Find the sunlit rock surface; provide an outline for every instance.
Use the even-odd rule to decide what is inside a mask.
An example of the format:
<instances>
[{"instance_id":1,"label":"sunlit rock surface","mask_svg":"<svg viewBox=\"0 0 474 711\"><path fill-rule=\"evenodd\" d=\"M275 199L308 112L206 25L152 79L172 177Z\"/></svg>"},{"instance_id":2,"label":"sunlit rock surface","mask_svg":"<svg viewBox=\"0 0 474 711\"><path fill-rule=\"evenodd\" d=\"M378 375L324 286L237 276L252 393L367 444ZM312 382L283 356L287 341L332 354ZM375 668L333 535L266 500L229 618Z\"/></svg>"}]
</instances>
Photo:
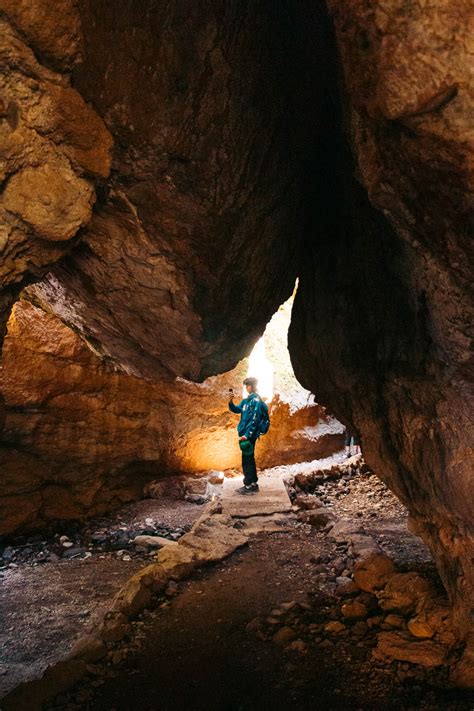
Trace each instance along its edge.
<instances>
[{"instance_id":1,"label":"sunlit rock surface","mask_svg":"<svg viewBox=\"0 0 474 711\"><path fill-rule=\"evenodd\" d=\"M0 440L0 533L41 525L54 519L79 518L112 508L140 496L146 481L175 472L197 474L202 471L239 467L240 458L236 432L238 417L227 411L228 390L231 386L238 394L249 366L245 359L232 371L198 384L179 379L174 382L151 382L115 371L114 367L101 361L76 334L55 317L24 301L16 304L10 320L0 373L0 387L6 398L6 425ZM256 446L259 466L270 466L326 456L340 449L343 441L342 425L325 416L322 408L311 403L312 398L287 372L289 361L286 343L290 304L286 304L270 324L265 337L276 396L270 406L272 423L270 431Z\"/></svg>"}]
</instances>

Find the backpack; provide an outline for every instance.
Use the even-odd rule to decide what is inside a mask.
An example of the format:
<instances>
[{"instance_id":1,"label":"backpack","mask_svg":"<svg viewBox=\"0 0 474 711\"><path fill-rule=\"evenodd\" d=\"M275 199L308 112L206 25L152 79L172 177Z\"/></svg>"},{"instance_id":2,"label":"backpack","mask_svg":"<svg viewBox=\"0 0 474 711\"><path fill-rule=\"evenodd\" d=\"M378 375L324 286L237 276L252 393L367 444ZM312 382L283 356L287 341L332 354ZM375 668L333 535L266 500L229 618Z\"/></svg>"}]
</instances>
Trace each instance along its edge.
<instances>
[{"instance_id":1,"label":"backpack","mask_svg":"<svg viewBox=\"0 0 474 711\"><path fill-rule=\"evenodd\" d=\"M269 412L267 404L260 399L260 418L258 428L259 436L267 433L269 429L270 424Z\"/></svg>"}]
</instances>

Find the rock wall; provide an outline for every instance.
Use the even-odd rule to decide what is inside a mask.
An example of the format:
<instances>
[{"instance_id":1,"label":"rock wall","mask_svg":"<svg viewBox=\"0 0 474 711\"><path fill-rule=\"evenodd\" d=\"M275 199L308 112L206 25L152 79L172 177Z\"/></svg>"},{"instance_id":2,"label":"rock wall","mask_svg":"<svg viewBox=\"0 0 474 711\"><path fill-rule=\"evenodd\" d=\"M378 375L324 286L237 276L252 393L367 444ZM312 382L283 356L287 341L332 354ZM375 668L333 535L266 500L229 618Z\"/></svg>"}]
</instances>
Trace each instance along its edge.
<instances>
[{"instance_id":1,"label":"rock wall","mask_svg":"<svg viewBox=\"0 0 474 711\"><path fill-rule=\"evenodd\" d=\"M128 372L154 378L182 376L195 380L233 368L262 332L274 311L290 295L296 275L296 260L304 216L302 182L297 155L301 141L298 121L290 118L295 78L292 42L285 17L273 3L182 2L82 0L78 4L84 39L82 60L74 69L74 84L84 98L94 104L115 139L112 176L89 229L82 234L82 244L35 289L35 296Z\"/></svg>"},{"instance_id":2,"label":"rock wall","mask_svg":"<svg viewBox=\"0 0 474 711\"><path fill-rule=\"evenodd\" d=\"M0 1L2 62L0 124L2 146L0 331L21 287L61 260L29 295L71 325L107 362L133 374L172 381L177 376L198 380L233 367L249 349L301 274L291 334L292 357L298 379L362 436L365 458L411 510L413 525L432 548L462 628L472 607L472 379L471 336L472 310L470 216L472 208L472 83L468 0L399 3L394 0L329 0L330 19L322 3L276 2L183 2L80 0ZM82 378L97 367L68 364L83 408L72 440L63 441L73 452L80 425L91 417L98 397L100 417L107 418L116 399L109 391L103 408L96 389L82 391ZM53 402L62 403L50 375L32 400L32 416L53 388ZM170 389L162 398L163 418L149 426L166 440ZM37 460L38 477L56 486L51 466ZM101 451L104 419L91 437L89 450ZM149 386L137 383L137 412ZM51 428L45 440L53 453L58 441ZM27 445L13 455L30 463ZM26 492L32 483L10 469ZM118 373L110 373L115 388L125 387ZM138 436L130 451L141 462ZM113 477L103 490L114 491ZM47 421L39 417L38 433Z\"/></svg>"},{"instance_id":3,"label":"rock wall","mask_svg":"<svg viewBox=\"0 0 474 711\"><path fill-rule=\"evenodd\" d=\"M83 340L52 314L47 314L25 300L16 304L10 319L0 373L0 387L6 398L6 425L0 440L0 534L23 528L41 526L54 519L81 518L112 508L141 495L145 483L173 472L197 473L207 470L239 467L240 456L235 429L238 418L227 409L228 388L233 387L237 393L249 364L245 359L232 371L198 384L179 379L174 382L151 382L119 372L109 363L104 363L84 344ZM330 454L342 447L341 425L326 417L321 407L308 404L308 395L283 369L287 361L286 338L290 308L288 304L277 316L277 326L269 329L268 340L275 369L275 391L279 388L281 372L285 386L270 406L272 424L270 433L258 444L258 462L261 467L312 459Z\"/></svg>"},{"instance_id":4,"label":"rock wall","mask_svg":"<svg viewBox=\"0 0 474 711\"><path fill-rule=\"evenodd\" d=\"M343 420L362 434L364 458L410 509L414 529L429 544L456 611L459 631L468 630L474 591L472 481L472 365L470 341L473 308L469 272L472 263L468 224L470 167L472 98L464 16L467 3L433 3L428 14L423 6L361 0L357 2L329 3L335 26L338 51L344 71L344 94L338 98L334 68L327 82L330 154L322 145L319 153L325 175L318 187L325 210L315 207L315 229L326 237L307 241L290 334L290 352L297 377ZM327 33L327 55L335 50Z\"/></svg>"},{"instance_id":5,"label":"rock wall","mask_svg":"<svg viewBox=\"0 0 474 711\"><path fill-rule=\"evenodd\" d=\"M63 0L54 4L48 0L36 0L32 3L21 0L0 0L0 55L2 66L0 83L0 342L13 301L24 284L43 275L47 269L70 249L79 230L89 222L96 197L95 185L108 176L111 160L112 139L102 120L93 109L70 84L70 71L80 59L82 41L79 15L74 0Z\"/></svg>"}]
</instances>

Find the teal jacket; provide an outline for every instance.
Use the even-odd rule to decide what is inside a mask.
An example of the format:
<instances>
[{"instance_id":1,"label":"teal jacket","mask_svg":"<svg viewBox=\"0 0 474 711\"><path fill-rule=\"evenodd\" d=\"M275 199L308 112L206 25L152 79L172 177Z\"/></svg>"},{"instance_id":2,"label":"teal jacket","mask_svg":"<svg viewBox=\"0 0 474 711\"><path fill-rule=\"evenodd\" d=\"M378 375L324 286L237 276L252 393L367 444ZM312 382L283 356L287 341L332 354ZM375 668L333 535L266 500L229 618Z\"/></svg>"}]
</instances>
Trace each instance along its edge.
<instances>
[{"instance_id":1,"label":"teal jacket","mask_svg":"<svg viewBox=\"0 0 474 711\"><path fill-rule=\"evenodd\" d=\"M229 409L233 412L241 415L240 421L237 428L239 436L244 436L250 440L258 438L259 435L258 428L261 416L261 399L258 393L252 392L248 397L244 399L237 406L233 402L229 402Z\"/></svg>"}]
</instances>

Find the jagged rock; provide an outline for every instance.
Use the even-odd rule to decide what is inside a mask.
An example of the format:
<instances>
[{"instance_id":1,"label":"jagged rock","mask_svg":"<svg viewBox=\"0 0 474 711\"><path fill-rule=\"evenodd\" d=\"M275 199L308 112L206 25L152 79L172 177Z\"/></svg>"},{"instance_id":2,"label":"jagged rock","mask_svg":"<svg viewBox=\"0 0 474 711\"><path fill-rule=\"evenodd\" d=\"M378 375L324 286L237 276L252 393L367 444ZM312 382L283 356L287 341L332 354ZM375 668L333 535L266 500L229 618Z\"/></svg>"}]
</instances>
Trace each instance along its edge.
<instances>
[{"instance_id":1,"label":"jagged rock","mask_svg":"<svg viewBox=\"0 0 474 711\"><path fill-rule=\"evenodd\" d=\"M381 553L375 553L364 559L360 560L355 563L353 577L355 582L358 587L367 592L371 592L383 586L388 575L392 574L395 569L393 561L387 556ZM383 608L386 609L393 609L391 608Z\"/></svg>"},{"instance_id":2,"label":"jagged rock","mask_svg":"<svg viewBox=\"0 0 474 711\"><path fill-rule=\"evenodd\" d=\"M472 368L469 353L473 303L469 225L472 167L465 171L474 150L470 122L473 109L466 24L462 20L468 10L469 0L459 0L447 9L444 0L435 0L427 14L421 6L407 8L392 0L374 3L331 0L328 4L335 28L337 48L328 37L324 49L340 57L344 77L342 102L338 92L337 72L328 72L325 90L333 99L325 116L331 125L330 142L338 147L337 157L325 137L321 140L319 157L325 159L317 189L324 207L316 211L313 235L327 235L307 242L288 338L296 377L343 421L360 432L365 461L399 497L413 515L418 531L431 549L455 609L460 637L469 626L474 602L474 573L470 527L473 518L471 486L472 468L466 447L472 447ZM338 118L333 106L345 107Z\"/></svg>"},{"instance_id":3,"label":"jagged rock","mask_svg":"<svg viewBox=\"0 0 474 711\"><path fill-rule=\"evenodd\" d=\"M351 621L355 621L362 620L366 618L368 614L368 610L366 606L362 603L356 600L348 602L341 606L341 610L343 617Z\"/></svg>"},{"instance_id":4,"label":"jagged rock","mask_svg":"<svg viewBox=\"0 0 474 711\"><path fill-rule=\"evenodd\" d=\"M378 643L374 653L377 657L387 657L428 667L438 666L444 664L447 658L447 649L441 645L430 640L422 641L416 641L411 637L401 632L380 632L378 635Z\"/></svg>"},{"instance_id":5,"label":"jagged rock","mask_svg":"<svg viewBox=\"0 0 474 711\"><path fill-rule=\"evenodd\" d=\"M388 576L383 590L377 593L380 607L384 610L396 611L405 614L411 613L422 600L433 594L433 588L430 582L415 572L408 573L395 573Z\"/></svg>"}]
</instances>

